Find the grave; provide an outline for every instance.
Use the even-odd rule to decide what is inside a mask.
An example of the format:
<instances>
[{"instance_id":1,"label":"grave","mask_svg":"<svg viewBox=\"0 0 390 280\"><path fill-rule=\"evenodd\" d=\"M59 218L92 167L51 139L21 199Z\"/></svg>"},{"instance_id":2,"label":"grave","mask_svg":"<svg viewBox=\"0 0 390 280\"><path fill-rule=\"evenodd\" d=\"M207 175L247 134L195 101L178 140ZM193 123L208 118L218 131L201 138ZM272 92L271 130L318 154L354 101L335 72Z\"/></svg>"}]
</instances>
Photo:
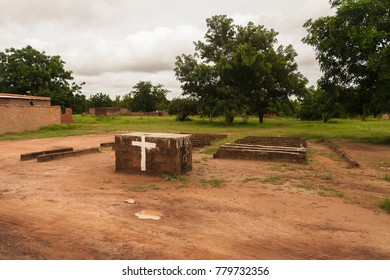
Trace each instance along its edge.
<instances>
[{"instance_id":1,"label":"grave","mask_svg":"<svg viewBox=\"0 0 390 280\"><path fill-rule=\"evenodd\" d=\"M250 136L243 139L238 140L234 143L228 143L221 146L213 156L215 158L243 159L252 160L267 160L287 162L298 163L306 163L306 140L301 138L277 137L256 137Z\"/></svg>"},{"instance_id":2,"label":"grave","mask_svg":"<svg viewBox=\"0 0 390 280\"><path fill-rule=\"evenodd\" d=\"M192 170L192 147L190 139L190 135L184 134L145 133L141 132L136 132L132 133L115 135L115 145L116 171L121 171L129 173L137 173L160 176L164 174L180 175Z\"/></svg>"}]
</instances>

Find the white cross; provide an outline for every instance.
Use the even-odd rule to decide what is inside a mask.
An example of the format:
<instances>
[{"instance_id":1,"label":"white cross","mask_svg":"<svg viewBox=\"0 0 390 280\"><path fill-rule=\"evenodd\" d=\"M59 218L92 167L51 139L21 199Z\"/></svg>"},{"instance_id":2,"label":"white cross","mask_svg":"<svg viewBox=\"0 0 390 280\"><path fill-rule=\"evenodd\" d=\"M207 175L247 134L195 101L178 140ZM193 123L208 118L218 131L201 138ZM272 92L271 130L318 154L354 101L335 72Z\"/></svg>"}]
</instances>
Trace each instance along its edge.
<instances>
[{"instance_id":1,"label":"white cross","mask_svg":"<svg viewBox=\"0 0 390 280\"><path fill-rule=\"evenodd\" d=\"M141 141L132 141L132 145L135 146L141 147L141 171L146 171L146 149L149 149L156 148L156 144L154 143L149 142L145 142L145 137L143 134L141 137Z\"/></svg>"}]
</instances>

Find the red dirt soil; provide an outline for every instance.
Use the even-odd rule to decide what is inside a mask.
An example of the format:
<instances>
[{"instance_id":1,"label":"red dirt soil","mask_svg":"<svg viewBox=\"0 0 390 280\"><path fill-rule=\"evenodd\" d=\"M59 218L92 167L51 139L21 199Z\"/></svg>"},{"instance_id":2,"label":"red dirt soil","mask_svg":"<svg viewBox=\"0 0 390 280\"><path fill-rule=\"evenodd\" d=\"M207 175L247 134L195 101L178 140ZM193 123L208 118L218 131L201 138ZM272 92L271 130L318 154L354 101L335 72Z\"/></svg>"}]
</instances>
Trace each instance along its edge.
<instances>
[{"instance_id":1,"label":"red dirt soil","mask_svg":"<svg viewBox=\"0 0 390 280\"><path fill-rule=\"evenodd\" d=\"M193 172L175 179L115 173L115 154L110 148L104 149L99 153L41 163L19 160L20 154L65 147L84 148L97 147L100 143L114 141L114 135L93 135L85 136L0 142L0 259L242 259L390 259L390 215L377 206L382 199L390 197L390 183L383 178L390 173L390 147L386 146L344 142L337 143L360 164L362 168L352 169L323 143L308 143L308 165L276 163L272 162L216 159L201 150L193 150ZM142 210L155 210L164 214L161 220L140 220L134 214ZM128 199L136 200L135 204L124 203Z\"/></svg>"}]
</instances>

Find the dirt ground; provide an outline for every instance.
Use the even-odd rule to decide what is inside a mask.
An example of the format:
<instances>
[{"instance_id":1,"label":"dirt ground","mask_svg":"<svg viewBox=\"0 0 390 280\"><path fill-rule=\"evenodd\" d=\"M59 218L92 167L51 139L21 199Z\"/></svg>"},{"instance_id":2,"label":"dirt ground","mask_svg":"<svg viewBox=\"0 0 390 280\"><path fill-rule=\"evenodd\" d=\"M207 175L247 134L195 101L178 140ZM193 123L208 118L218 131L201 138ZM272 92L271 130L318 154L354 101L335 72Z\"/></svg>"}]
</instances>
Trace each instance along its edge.
<instances>
[{"instance_id":1,"label":"dirt ground","mask_svg":"<svg viewBox=\"0 0 390 280\"><path fill-rule=\"evenodd\" d=\"M384 180L384 176L390 173L390 147L386 146L343 142L338 142L362 167L352 169L323 143L309 142L307 165L277 163L273 162L214 159L202 150L194 150L193 155L193 172L177 178L148 177L115 172L115 154L109 147L99 153L41 163L19 160L20 154L30 152L63 147L86 148L98 146L100 143L114 141L114 135L92 135L86 136L0 142L0 259L242 259L390 259L390 215L378 207L379 201L390 196L390 183ZM163 215L161 220L140 220L134 214L142 210L160 211ZM135 199L135 204L124 203L128 199Z\"/></svg>"}]
</instances>

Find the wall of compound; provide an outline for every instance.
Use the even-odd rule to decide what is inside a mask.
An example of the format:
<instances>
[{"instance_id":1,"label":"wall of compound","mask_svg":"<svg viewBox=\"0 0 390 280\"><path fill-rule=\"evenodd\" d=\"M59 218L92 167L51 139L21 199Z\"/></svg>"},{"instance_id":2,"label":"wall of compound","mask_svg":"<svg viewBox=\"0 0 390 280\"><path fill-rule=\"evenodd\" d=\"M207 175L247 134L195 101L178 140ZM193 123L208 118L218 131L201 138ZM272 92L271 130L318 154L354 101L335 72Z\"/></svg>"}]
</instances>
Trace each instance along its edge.
<instances>
[{"instance_id":1,"label":"wall of compound","mask_svg":"<svg viewBox=\"0 0 390 280\"><path fill-rule=\"evenodd\" d=\"M4 105L0 105L0 134L11 132L20 132L28 130L37 130L45 126L61 123L61 110L59 106L52 106L48 107L40 106L22 106Z\"/></svg>"}]
</instances>

